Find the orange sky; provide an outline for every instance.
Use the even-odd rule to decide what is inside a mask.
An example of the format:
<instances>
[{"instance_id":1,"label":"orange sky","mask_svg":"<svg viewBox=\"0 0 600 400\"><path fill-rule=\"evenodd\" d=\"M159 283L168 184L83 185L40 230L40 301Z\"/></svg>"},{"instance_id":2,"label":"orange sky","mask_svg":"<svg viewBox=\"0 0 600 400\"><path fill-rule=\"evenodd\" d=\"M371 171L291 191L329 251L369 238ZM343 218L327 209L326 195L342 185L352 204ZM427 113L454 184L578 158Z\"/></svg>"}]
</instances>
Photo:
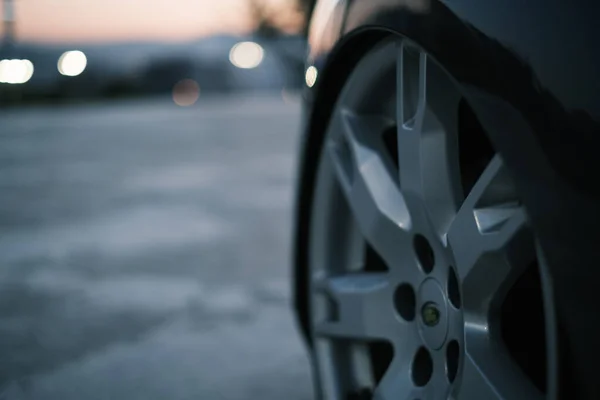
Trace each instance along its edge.
<instances>
[{"instance_id":1,"label":"orange sky","mask_svg":"<svg viewBox=\"0 0 600 400\"><path fill-rule=\"evenodd\" d=\"M248 0L13 0L15 4L16 26L17 38L21 40L44 42L71 42L140 40L183 40L220 32L243 33L252 29L253 24ZM292 12L296 0L263 0L272 10L277 11L277 19L280 24L290 27L298 24L298 15Z\"/></svg>"}]
</instances>

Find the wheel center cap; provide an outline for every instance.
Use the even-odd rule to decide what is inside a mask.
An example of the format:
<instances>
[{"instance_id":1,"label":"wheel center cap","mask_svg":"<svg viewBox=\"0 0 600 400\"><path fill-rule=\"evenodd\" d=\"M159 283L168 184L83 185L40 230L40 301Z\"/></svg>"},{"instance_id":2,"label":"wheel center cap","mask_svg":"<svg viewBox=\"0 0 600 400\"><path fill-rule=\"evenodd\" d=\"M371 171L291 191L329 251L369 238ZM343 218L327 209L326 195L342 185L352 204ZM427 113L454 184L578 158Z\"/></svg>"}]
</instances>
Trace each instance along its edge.
<instances>
[{"instance_id":1,"label":"wheel center cap","mask_svg":"<svg viewBox=\"0 0 600 400\"><path fill-rule=\"evenodd\" d=\"M436 304L432 302L427 302L421 309L421 317L425 325L429 327L434 327L440 322L441 314Z\"/></svg>"},{"instance_id":2,"label":"wheel center cap","mask_svg":"<svg viewBox=\"0 0 600 400\"><path fill-rule=\"evenodd\" d=\"M420 285L418 293L418 308L420 316L418 325L421 336L429 348L437 350L442 347L446 340L448 331L448 311L447 300L441 285L435 278L428 278Z\"/></svg>"}]
</instances>

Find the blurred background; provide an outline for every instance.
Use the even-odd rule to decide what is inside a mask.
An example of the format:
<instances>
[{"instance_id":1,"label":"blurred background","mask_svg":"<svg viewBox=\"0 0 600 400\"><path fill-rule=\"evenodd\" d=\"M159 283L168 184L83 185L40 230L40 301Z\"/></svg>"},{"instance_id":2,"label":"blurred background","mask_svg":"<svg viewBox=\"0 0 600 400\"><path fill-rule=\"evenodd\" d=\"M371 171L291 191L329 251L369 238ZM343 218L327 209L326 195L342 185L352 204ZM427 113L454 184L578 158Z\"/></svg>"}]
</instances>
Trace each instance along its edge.
<instances>
[{"instance_id":1,"label":"blurred background","mask_svg":"<svg viewBox=\"0 0 600 400\"><path fill-rule=\"evenodd\" d=\"M0 48L0 399L310 399L312 394L308 364L290 309L290 257L291 209L300 122L300 90L305 84L304 66L307 5L297 0L1 0Z\"/></svg>"},{"instance_id":2,"label":"blurred background","mask_svg":"<svg viewBox=\"0 0 600 400\"><path fill-rule=\"evenodd\" d=\"M2 45L0 49L0 99L3 105L17 105L35 103L80 102L84 100L106 99L171 94L176 104L189 105L200 95L271 90L285 93L297 91L304 82L303 65L305 42L302 32L305 20L299 0L149 0L3 0Z\"/></svg>"}]
</instances>

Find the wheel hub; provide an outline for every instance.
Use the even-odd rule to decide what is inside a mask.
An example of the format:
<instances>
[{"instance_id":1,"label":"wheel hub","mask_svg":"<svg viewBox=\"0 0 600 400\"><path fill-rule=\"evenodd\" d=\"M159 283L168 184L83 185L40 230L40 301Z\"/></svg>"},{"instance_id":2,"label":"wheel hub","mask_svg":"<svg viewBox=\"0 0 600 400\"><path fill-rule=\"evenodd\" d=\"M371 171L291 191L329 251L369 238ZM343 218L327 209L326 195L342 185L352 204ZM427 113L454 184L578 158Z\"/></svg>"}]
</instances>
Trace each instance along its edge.
<instances>
[{"instance_id":1,"label":"wheel hub","mask_svg":"<svg viewBox=\"0 0 600 400\"><path fill-rule=\"evenodd\" d=\"M458 303L451 300L453 291L458 291L453 273L454 257L450 248L444 245L433 227L432 216L422 199L407 193L405 197L411 221L412 247L412 261L397 267L398 274L396 279L406 285L409 281L414 289L414 323L410 329L414 329L416 341L412 346L419 349L412 361L412 368L417 377L413 376L413 382L418 388L423 381L425 387L431 387L430 382L443 393L447 393L457 372L458 360L462 355L464 331L464 323L462 307ZM427 379L419 380L419 378L426 375ZM458 351L449 351L450 347Z\"/></svg>"}]
</instances>

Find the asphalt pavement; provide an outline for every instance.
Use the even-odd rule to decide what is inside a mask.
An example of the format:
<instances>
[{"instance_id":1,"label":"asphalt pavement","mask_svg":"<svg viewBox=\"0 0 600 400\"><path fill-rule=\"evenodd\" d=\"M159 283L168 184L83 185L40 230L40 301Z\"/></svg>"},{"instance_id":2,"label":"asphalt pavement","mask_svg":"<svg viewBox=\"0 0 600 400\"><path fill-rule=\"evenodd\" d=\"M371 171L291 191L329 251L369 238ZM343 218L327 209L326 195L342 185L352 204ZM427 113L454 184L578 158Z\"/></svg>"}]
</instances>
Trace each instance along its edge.
<instances>
[{"instance_id":1,"label":"asphalt pavement","mask_svg":"<svg viewBox=\"0 0 600 400\"><path fill-rule=\"evenodd\" d=\"M202 99L192 107L180 108L167 99L87 105L50 106L0 111L0 399L100 400L267 399L309 400L312 392L306 355L294 324L290 306L289 258L292 193L300 117L300 101L286 96L251 95L235 98Z\"/></svg>"}]
</instances>

